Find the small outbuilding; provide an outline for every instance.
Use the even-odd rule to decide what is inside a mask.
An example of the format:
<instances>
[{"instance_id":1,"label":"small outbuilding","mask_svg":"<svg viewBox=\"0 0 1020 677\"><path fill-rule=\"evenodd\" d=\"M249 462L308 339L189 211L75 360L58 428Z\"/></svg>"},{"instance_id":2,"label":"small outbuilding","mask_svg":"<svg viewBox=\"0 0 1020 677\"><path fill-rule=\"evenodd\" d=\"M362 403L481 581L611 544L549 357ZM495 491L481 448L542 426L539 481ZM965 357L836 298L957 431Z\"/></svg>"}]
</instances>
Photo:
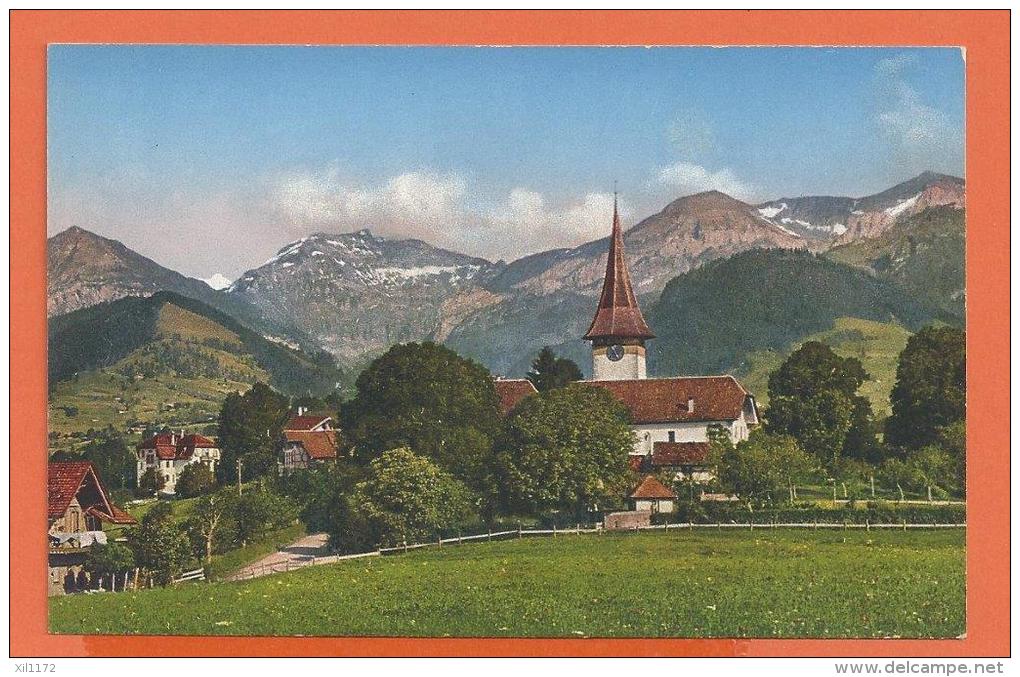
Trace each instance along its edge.
<instances>
[{"instance_id":1,"label":"small outbuilding","mask_svg":"<svg viewBox=\"0 0 1020 677\"><path fill-rule=\"evenodd\" d=\"M649 511L653 513L668 512L673 512L676 499L676 494L652 475L647 475L629 497L632 510L639 511Z\"/></svg>"}]
</instances>

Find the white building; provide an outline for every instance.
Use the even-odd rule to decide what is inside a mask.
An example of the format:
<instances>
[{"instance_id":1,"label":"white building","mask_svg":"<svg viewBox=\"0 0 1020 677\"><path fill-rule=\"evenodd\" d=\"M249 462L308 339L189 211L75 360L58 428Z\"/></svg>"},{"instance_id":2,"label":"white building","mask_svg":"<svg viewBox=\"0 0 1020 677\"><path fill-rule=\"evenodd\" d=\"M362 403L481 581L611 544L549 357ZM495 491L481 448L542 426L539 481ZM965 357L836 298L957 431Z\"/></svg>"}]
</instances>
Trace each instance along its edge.
<instances>
[{"instance_id":1,"label":"white building","mask_svg":"<svg viewBox=\"0 0 1020 677\"><path fill-rule=\"evenodd\" d=\"M636 438L631 461L632 468L643 471L670 470L702 480L711 478L711 470L706 466L710 428L716 427L726 432L735 443L747 439L750 429L759 423L755 400L734 377L728 375L660 378L647 378L645 342L655 337L644 319L634 294L624 256L622 231L617 210L614 205L613 225L605 277L596 315L584 338L592 343L593 379L585 383L608 390L629 409Z\"/></svg>"},{"instance_id":2,"label":"white building","mask_svg":"<svg viewBox=\"0 0 1020 677\"><path fill-rule=\"evenodd\" d=\"M140 486L142 476L149 468L154 469L163 478L164 486L161 492L170 494L175 493L176 482L185 467L194 463L204 463L214 475L221 451L213 440L197 434L179 435L172 432L158 434L143 441L137 448L137 481Z\"/></svg>"}]
</instances>

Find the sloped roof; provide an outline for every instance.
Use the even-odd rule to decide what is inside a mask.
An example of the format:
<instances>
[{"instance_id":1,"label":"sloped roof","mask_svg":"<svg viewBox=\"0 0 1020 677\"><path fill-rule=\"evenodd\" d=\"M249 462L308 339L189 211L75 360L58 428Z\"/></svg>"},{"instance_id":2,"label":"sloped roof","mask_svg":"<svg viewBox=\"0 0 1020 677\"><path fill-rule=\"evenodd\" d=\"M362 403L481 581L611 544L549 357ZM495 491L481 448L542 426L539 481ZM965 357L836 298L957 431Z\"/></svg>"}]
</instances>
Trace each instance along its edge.
<instances>
[{"instance_id":1,"label":"sloped roof","mask_svg":"<svg viewBox=\"0 0 1020 677\"><path fill-rule=\"evenodd\" d=\"M596 315L583 339L590 340L601 338L630 338L649 339L655 337L643 318L634 293L625 259L622 232L616 203L614 198L613 223L605 276Z\"/></svg>"},{"instance_id":2,"label":"sloped roof","mask_svg":"<svg viewBox=\"0 0 1020 677\"><path fill-rule=\"evenodd\" d=\"M675 499L676 495L673 491L664 485L652 475L647 475L630 496L630 498L637 499Z\"/></svg>"},{"instance_id":3,"label":"sloped roof","mask_svg":"<svg viewBox=\"0 0 1020 677\"><path fill-rule=\"evenodd\" d=\"M286 430L282 433L288 442L300 443L310 458L317 460L325 460L336 459L338 452L338 446L337 431L333 430L325 431Z\"/></svg>"},{"instance_id":4,"label":"sloped roof","mask_svg":"<svg viewBox=\"0 0 1020 677\"><path fill-rule=\"evenodd\" d=\"M616 397L629 411L634 424L700 421L731 421L740 418L748 393L731 375L720 376L587 381L581 382L606 389ZM693 400L693 411L689 410L689 400Z\"/></svg>"},{"instance_id":5,"label":"sloped roof","mask_svg":"<svg viewBox=\"0 0 1020 677\"><path fill-rule=\"evenodd\" d=\"M48 464L47 494L48 498L48 518L55 519L63 516L77 495L83 509L106 521L122 524L136 523L133 517L112 504L91 462L87 461L53 461Z\"/></svg>"},{"instance_id":6,"label":"sloped roof","mask_svg":"<svg viewBox=\"0 0 1020 677\"><path fill-rule=\"evenodd\" d=\"M331 416L327 415L294 415L289 418L284 427L285 430L306 431L311 431L325 423L332 420Z\"/></svg>"},{"instance_id":7,"label":"sloped roof","mask_svg":"<svg viewBox=\"0 0 1020 677\"><path fill-rule=\"evenodd\" d=\"M136 448L141 451L154 449L158 460L178 460L190 458L198 448L216 448L217 444L214 440L198 434L191 434L180 436L174 433L159 433L141 442Z\"/></svg>"},{"instance_id":8,"label":"sloped roof","mask_svg":"<svg viewBox=\"0 0 1020 677\"><path fill-rule=\"evenodd\" d=\"M495 388L499 401L501 412L505 415L514 409L525 397L538 393L533 384L528 379L497 379L494 383Z\"/></svg>"},{"instance_id":9,"label":"sloped roof","mask_svg":"<svg viewBox=\"0 0 1020 677\"><path fill-rule=\"evenodd\" d=\"M708 442L668 442L660 441L653 444L653 452L651 456L651 463L652 467L690 465L701 465L707 462L710 446Z\"/></svg>"}]
</instances>

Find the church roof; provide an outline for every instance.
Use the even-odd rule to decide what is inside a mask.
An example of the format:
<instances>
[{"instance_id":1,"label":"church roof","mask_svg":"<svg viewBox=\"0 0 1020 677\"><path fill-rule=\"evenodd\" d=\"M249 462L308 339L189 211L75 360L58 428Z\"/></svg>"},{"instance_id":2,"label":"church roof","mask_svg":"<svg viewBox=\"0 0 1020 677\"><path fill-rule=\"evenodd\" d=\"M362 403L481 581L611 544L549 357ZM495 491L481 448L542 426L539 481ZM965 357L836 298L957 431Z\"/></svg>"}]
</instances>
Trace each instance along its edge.
<instances>
[{"instance_id":1,"label":"church roof","mask_svg":"<svg viewBox=\"0 0 1020 677\"><path fill-rule=\"evenodd\" d=\"M633 499L675 499L676 495L673 491L664 485L652 475L647 475L629 497Z\"/></svg>"},{"instance_id":2,"label":"church roof","mask_svg":"<svg viewBox=\"0 0 1020 677\"><path fill-rule=\"evenodd\" d=\"M624 255L622 230L616 205L614 200L613 224L605 276L597 311L594 319L583 339L590 340L601 338L627 338L647 339L655 338L643 317L634 294Z\"/></svg>"},{"instance_id":3,"label":"church roof","mask_svg":"<svg viewBox=\"0 0 1020 677\"><path fill-rule=\"evenodd\" d=\"M585 381L581 382L606 389L611 393L629 410L632 424L691 422L733 421L740 418L749 395L734 377L727 375L717 376Z\"/></svg>"},{"instance_id":4,"label":"church roof","mask_svg":"<svg viewBox=\"0 0 1020 677\"><path fill-rule=\"evenodd\" d=\"M509 413L525 398L530 395L538 393L531 381L526 379L505 379L499 378L494 381L494 385L499 402L501 413L505 415Z\"/></svg>"}]
</instances>

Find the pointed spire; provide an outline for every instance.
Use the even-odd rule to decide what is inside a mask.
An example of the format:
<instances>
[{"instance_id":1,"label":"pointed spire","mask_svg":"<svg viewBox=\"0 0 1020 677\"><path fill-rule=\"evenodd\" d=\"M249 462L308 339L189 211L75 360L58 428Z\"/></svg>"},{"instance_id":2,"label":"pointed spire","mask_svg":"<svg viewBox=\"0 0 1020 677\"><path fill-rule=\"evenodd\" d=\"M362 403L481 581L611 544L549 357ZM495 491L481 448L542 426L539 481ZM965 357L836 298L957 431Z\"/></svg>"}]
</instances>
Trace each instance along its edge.
<instances>
[{"instance_id":1,"label":"pointed spire","mask_svg":"<svg viewBox=\"0 0 1020 677\"><path fill-rule=\"evenodd\" d=\"M606 271L597 313L584 339L589 340L608 338L629 339L649 339L654 337L643 317L634 294L624 254L623 236L619 217L616 193L614 188L614 198L613 221Z\"/></svg>"}]
</instances>

